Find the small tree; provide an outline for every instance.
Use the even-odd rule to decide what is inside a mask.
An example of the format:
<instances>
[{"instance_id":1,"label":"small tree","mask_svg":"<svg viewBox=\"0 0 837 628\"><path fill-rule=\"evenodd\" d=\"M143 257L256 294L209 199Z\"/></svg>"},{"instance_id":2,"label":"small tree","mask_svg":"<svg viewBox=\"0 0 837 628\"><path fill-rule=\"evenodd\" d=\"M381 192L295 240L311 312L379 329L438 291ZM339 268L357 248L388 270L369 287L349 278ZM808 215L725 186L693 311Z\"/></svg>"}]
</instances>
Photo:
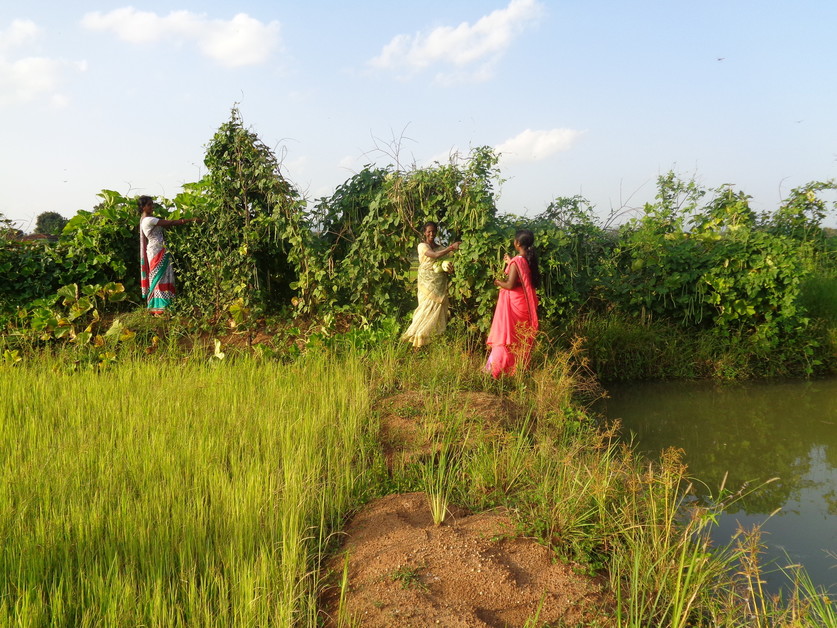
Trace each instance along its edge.
<instances>
[{"instance_id":1,"label":"small tree","mask_svg":"<svg viewBox=\"0 0 837 628\"><path fill-rule=\"evenodd\" d=\"M59 235L62 231L68 220L60 214L56 212L48 211L38 215L36 219L36 227L34 231L35 234L55 235Z\"/></svg>"}]
</instances>

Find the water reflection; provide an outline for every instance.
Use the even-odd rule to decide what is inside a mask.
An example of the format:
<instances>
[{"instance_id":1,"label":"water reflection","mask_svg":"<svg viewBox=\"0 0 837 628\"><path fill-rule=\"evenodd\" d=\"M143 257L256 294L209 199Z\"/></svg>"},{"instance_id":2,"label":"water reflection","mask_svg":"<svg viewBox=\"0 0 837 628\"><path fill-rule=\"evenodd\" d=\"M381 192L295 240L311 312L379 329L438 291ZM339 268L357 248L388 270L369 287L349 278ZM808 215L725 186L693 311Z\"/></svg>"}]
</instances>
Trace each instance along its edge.
<instances>
[{"instance_id":1,"label":"water reflection","mask_svg":"<svg viewBox=\"0 0 837 628\"><path fill-rule=\"evenodd\" d=\"M832 592L837 594L837 557L828 553L837 554L837 381L792 382L727 385L699 382L656 383L609 386L610 398L599 408L609 419L622 419L626 436L633 434L638 450L655 453L669 446L682 447L691 475L704 483L698 492L715 495L726 473L727 487L734 490L747 483L753 486L775 476L779 479L733 505L721 520L717 537L728 539L740 523L749 526L764 521L771 512L782 509L764 524L769 557L787 565L784 553L805 566L816 583L833 587ZM782 579L774 576L769 583L774 590Z\"/></svg>"}]
</instances>

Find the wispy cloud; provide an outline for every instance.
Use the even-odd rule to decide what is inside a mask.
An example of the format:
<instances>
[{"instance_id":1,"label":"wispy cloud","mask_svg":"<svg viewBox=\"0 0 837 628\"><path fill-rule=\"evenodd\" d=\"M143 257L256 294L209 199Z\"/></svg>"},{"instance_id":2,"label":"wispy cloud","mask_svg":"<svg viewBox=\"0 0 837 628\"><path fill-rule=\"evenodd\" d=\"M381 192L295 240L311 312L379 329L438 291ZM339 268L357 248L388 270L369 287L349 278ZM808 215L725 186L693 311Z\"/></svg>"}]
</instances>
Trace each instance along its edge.
<instances>
[{"instance_id":1,"label":"wispy cloud","mask_svg":"<svg viewBox=\"0 0 837 628\"><path fill-rule=\"evenodd\" d=\"M36 40L41 35L41 30L35 23L30 20L22 20L18 19L13 21L8 28L0 32L0 54L4 53L8 50L27 44Z\"/></svg>"},{"instance_id":2,"label":"wispy cloud","mask_svg":"<svg viewBox=\"0 0 837 628\"><path fill-rule=\"evenodd\" d=\"M427 33L420 32L414 35L399 34L384 47L379 55L369 61L369 65L376 69L390 70L409 75L435 67L441 68L436 75L436 81L443 83L459 80L482 81L491 77L496 63L528 25L538 19L543 11L543 5L536 0L512 0L507 7L493 12L481 18L473 24L464 22L455 27L447 26L439 27Z\"/></svg>"},{"instance_id":3,"label":"wispy cloud","mask_svg":"<svg viewBox=\"0 0 837 628\"><path fill-rule=\"evenodd\" d=\"M0 31L0 105L24 104L46 98L52 106L59 107L64 106L69 99L59 91L64 83L68 72L86 70L85 62L71 62L66 60L34 56L14 56L18 49L34 43L42 36L42 31L32 20L14 20L7 29Z\"/></svg>"},{"instance_id":4,"label":"wispy cloud","mask_svg":"<svg viewBox=\"0 0 837 628\"><path fill-rule=\"evenodd\" d=\"M237 67L264 63L280 43L280 26L278 21L263 23L243 13L236 14L231 20L210 19L204 14L198 14L187 11L174 11L165 16L126 7L105 13L92 11L82 18L82 25L90 30L111 31L124 41L135 44L150 43L160 41L187 42L195 44L201 53L226 67Z\"/></svg>"},{"instance_id":5,"label":"wispy cloud","mask_svg":"<svg viewBox=\"0 0 837 628\"><path fill-rule=\"evenodd\" d=\"M567 129L535 130L528 129L496 146L495 150L500 153L504 162L531 162L545 159L556 153L569 150L578 138L583 135L583 131Z\"/></svg>"}]
</instances>

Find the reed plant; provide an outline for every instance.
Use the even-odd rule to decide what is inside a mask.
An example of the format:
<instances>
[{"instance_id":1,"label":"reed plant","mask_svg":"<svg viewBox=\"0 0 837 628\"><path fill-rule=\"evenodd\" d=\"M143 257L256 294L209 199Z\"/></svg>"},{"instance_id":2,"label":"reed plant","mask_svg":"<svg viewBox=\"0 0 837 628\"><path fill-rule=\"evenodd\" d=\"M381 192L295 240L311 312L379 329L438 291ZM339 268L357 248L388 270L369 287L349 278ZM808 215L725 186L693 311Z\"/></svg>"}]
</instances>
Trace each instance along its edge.
<instances>
[{"instance_id":1,"label":"reed plant","mask_svg":"<svg viewBox=\"0 0 837 628\"><path fill-rule=\"evenodd\" d=\"M618 614L620 625L638 627L652 624L676 627L698 624L702 611L708 607L717 586L725 580L731 564L729 553L711 551L710 529L714 523L716 512L691 503L691 492L679 452L667 449L656 468L650 467L644 475L633 478L636 483L622 498L616 513L621 528L614 540L620 547L614 552L609 571L611 586L619 599Z\"/></svg>"},{"instance_id":2,"label":"reed plant","mask_svg":"<svg viewBox=\"0 0 837 628\"><path fill-rule=\"evenodd\" d=\"M347 599L349 591L349 554L347 551L344 556L343 565L341 572L336 624L338 628L350 628L359 624L348 609L347 603Z\"/></svg>"},{"instance_id":3,"label":"reed plant","mask_svg":"<svg viewBox=\"0 0 837 628\"><path fill-rule=\"evenodd\" d=\"M795 622L802 626L817 627L837 627L837 608L833 599L823 588L815 585L808 574L798 564L784 569L788 579L794 583L793 593L787 605L785 614L788 618L788 624Z\"/></svg>"}]
</instances>

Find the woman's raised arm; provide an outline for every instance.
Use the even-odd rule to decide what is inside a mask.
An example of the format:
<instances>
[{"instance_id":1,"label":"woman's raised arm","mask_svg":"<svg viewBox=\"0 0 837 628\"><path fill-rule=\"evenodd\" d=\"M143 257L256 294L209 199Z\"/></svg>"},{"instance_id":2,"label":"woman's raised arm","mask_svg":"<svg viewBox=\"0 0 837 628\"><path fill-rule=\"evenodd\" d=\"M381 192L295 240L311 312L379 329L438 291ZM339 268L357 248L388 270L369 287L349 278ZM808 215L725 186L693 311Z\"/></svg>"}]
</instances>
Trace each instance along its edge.
<instances>
[{"instance_id":1,"label":"woman's raised arm","mask_svg":"<svg viewBox=\"0 0 837 628\"><path fill-rule=\"evenodd\" d=\"M435 250L435 251L429 248L424 252L424 255L431 259L437 259L459 249L460 242L455 242L443 249Z\"/></svg>"},{"instance_id":2,"label":"woman's raised arm","mask_svg":"<svg viewBox=\"0 0 837 628\"><path fill-rule=\"evenodd\" d=\"M202 219L195 217L197 218L191 218L175 219L171 220L167 219L159 219L155 226L165 227L176 226L185 224L191 222L198 222Z\"/></svg>"}]
</instances>

